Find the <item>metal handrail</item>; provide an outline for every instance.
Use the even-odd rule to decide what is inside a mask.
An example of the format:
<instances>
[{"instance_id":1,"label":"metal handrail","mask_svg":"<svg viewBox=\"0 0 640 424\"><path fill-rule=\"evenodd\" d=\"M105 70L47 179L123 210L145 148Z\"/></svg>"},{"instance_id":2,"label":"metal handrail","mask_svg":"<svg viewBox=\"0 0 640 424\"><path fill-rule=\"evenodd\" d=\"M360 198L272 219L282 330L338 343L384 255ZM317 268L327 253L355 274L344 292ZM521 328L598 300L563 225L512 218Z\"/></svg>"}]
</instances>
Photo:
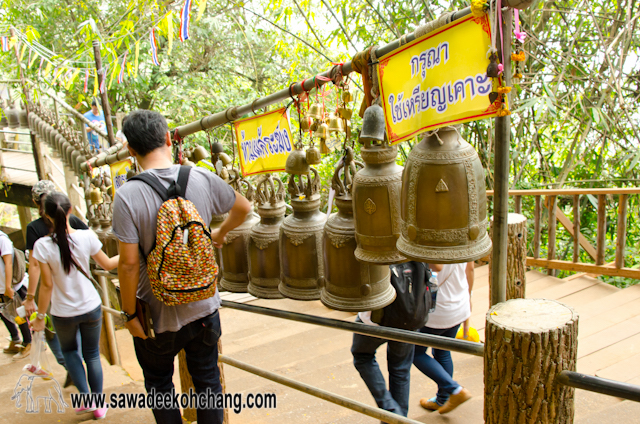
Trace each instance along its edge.
<instances>
[{"instance_id":1,"label":"metal handrail","mask_svg":"<svg viewBox=\"0 0 640 424\"><path fill-rule=\"evenodd\" d=\"M322 326L388 340L451 351L483 357L484 353L484 344L463 340L454 339L446 337L426 334L418 332L387 327L367 325L362 323L350 322L287 311L239 303L226 300L221 300L221 306L239 310L316 325Z\"/></svg>"},{"instance_id":2,"label":"metal handrail","mask_svg":"<svg viewBox=\"0 0 640 424\"><path fill-rule=\"evenodd\" d=\"M547 195L551 196L580 195L585 195L589 194L596 195L609 194L613 195L624 194L640 194L640 188L636 187L620 188L594 188L572 189L531 189L509 190L509 196L543 196ZM495 191L487 189L486 194L488 196L493 196Z\"/></svg>"},{"instance_id":3,"label":"metal handrail","mask_svg":"<svg viewBox=\"0 0 640 424\"><path fill-rule=\"evenodd\" d=\"M567 386L607 395L621 398L633 401L640 402L640 386L618 381L603 378L565 370L560 372L556 380L559 383Z\"/></svg>"}]
</instances>

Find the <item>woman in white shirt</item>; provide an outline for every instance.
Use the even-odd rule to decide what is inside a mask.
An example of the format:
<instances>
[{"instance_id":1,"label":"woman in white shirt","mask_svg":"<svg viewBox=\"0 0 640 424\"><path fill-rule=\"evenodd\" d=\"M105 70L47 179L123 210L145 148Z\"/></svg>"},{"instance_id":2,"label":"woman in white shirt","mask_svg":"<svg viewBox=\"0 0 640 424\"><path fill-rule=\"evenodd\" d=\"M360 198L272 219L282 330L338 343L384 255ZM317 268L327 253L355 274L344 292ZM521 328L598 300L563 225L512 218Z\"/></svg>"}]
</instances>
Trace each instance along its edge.
<instances>
[{"instance_id":1,"label":"woman in white shirt","mask_svg":"<svg viewBox=\"0 0 640 424\"><path fill-rule=\"evenodd\" d=\"M84 274L89 272L89 260L91 256L104 270L110 270L116 267L119 257L110 258L101 250L102 244L92 230L74 230L69 223L71 205L68 196L58 192L47 195L44 202L44 212L54 224L54 231L50 237L43 237L36 242L33 251L34 258L38 260L40 266L42 279L38 302L38 312L36 320L31 323L33 331L44 331L44 317L52 299L51 316L58 336L69 374L80 393L102 393L103 378L99 350L99 345L102 317L100 296L92 283ZM97 409L91 405L83 405L75 413L93 412L96 419L104 418L107 408ZM82 358L78 351L77 338L78 330L81 334ZM82 357L86 365L87 373L85 374Z\"/></svg>"},{"instance_id":2,"label":"woman in white shirt","mask_svg":"<svg viewBox=\"0 0 640 424\"><path fill-rule=\"evenodd\" d=\"M429 264L430 270L438 272L438 293L435 311L429 314L427 325L420 330L422 333L455 338L460 325L464 323L465 333L468 332L468 320L471 314L470 294L473 285L474 263L468 263L444 265ZM453 364L450 351L432 348L432 357L426 353L427 348L423 346L415 346L414 359L413 363L420 371L437 383L438 391L436 397L420 399L420 405L424 408L433 411L437 410L442 414L449 412L467 400L471 397L469 392L452 379L453 373Z\"/></svg>"}]
</instances>

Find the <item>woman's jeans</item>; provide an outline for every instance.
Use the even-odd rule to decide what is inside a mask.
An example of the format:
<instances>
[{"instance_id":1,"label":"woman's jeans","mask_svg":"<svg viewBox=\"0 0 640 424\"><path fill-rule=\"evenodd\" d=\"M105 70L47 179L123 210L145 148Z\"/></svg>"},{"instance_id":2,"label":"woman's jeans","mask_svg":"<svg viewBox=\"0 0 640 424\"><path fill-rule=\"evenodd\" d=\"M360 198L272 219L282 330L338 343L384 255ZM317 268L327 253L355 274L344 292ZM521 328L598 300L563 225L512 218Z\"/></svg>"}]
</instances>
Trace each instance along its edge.
<instances>
[{"instance_id":1,"label":"woman's jeans","mask_svg":"<svg viewBox=\"0 0 640 424\"><path fill-rule=\"evenodd\" d=\"M442 405L448 400L451 393L459 387L458 383L452 379L453 373L453 364L450 351L443 350L432 348L433 358L426 353L426 347L416 345L414 354L413 363L420 371L435 382L438 386L438 391L436 396L438 405ZM419 332L427 334L436 335L452 338L455 338L460 324L448 329L438 329L426 327L421 328Z\"/></svg>"},{"instance_id":2,"label":"woman's jeans","mask_svg":"<svg viewBox=\"0 0 640 424\"><path fill-rule=\"evenodd\" d=\"M87 376L88 374L88 384L91 388L91 393L101 393L103 388L103 377L100 359L99 344L102 320L102 314L101 307L99 306L92 311L85 314L73 317L60 317L52 316L53 322L65 361L67 370L80 393L90 393L87 384ZM81 332L82 358L78 350L77 333ZM88 372L86 376L83 364L82 356Z\"/></svg>"},{"instance_id":3,"label":"woman's jeans","mask_svg":"<svg viewBox=\"0 0 640 424\"><path fill-rule=\"evenodd\" d=\"M18 333L18 327L15 322L8 320L4 315L0 314L0 317L4 323L10 333L12 341L16 342L20 340ZM29 324L25 322L19 326L23 338L22 342L23 346L30 344L32 340ZM15 292L14 296L19 295L20 299L24 301L26 296L27 288L23 286Z\"/></svg>"}]
</instances>

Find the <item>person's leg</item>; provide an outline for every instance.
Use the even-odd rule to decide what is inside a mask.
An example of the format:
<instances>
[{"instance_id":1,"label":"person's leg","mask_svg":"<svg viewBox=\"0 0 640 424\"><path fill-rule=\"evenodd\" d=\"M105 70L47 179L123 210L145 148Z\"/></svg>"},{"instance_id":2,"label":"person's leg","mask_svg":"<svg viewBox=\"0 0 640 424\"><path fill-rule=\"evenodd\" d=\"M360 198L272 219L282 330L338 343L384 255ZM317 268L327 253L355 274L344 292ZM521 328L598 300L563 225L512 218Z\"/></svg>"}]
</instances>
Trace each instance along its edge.
<instances>
[{"instance_id":1,"label":"person's leg","mask_svg":"<svg viewBox=\"0 0 640 424\"><path fill-rule=\"evenodd\" d=\"M11 336L11 340L14 342L19 342L21 341L19 333L16 324L7 319L3 314L0 314L0 317L4 323L9 332Z\"/></svg>"},{"instance_id":2,"label":"person's leg","mask_svg":"<svg viewBox=\"0 0 640 424\"><path fill-rule=\"evenodd\" d=\"M48 345L57 361L59 364L66 368L64 357L61 350L60 343L58 338L57 333L54 332L52 338L46 340Z\"/></svg>"},{"instance_id":3,"label":"person's leg","mask_svg":"<svg viewBox=\"0 0 640 424\"><path fill-rule=\"evenodd\" d=\"M82 320L79 325L82 345L82 355L86 365L88 381L92 393L102 393L103 385L103 375L100 358L99 342L100 338L102 319L102 312L99 305L96 309L86 314L82 315Z\"/></svg>"},{"instance_id":4,"label":"person's leg","mask_svg":"<svg viewBox=\"0 0 640 424\"><path fill-rule=\"evenodd\" d=\"M221 332L219 314L216 310L214 314L190 324L190 332L191 340L184 346L188 370L192 377L196 393L221 393L220 372L217 364L218 358L218 342ZM197 409L197 422L216 424L222 424L224 417L224 409Z\"/></svg>"},{"instance_id":5,"label":"person's leg","mask_svg":"<svg viewBox=\"0 0 640 424\"><path fill-rule=\"evenodd\" d=\"M414 355L413 362L416 367L424 374L435 382L438 386L438 391L436 397L436 403L441 406L448 400L450 394L459 386L457 382L455 382L445 368L435 359L427 354L426 352ZM440 335L446 330L435 329L424 327L419 331L426 334Z\"/></svg>"},{"instance_id":6,"label":"person's leg","mask_svg":"<svg viewBox=\"0 0 640 424\"><path fill-rule=\"evenodd\" d=\"M438 361L445 371L452 377L454 369L453 362L451 358L451 351L437 349L433 348L432 352L434 359ZM455 338L459 327L459 324L453 327L440 332L440 336L451 338Z\"/></svg>"},{"instance_id":7,"label":"person's leg","mask_svg":"<svg viewBox=\"0 0 640 424\"><path fill-rule=\"evenodd\" d=\"M28 322L26 322L19 326L22 335L23 341L23 347L29 345L32 341L31 334ZM20 296L21 301L25 299L27 290L23 285L21 288L15 292Z\"/></svg>"},{"instance_id":8,"label":"person's leg","mask_svg":"<svg viewBox=\"0 0 640 424\"><path fill-rule=\"evenodd\" d=\"M414 346L410 344L389 341L387 349L387 357L389 376L389 391L400 407L403 416L407 416L408 414L410 387L410 372L413 360L414 352Z\"/></svg>"},{"instance_id":9,"label":"person's leg","mask_svg":"<svg viewBox=\"0 0 640 424\"><path fill-rule=\"evenodd\" d=\"M77 342L77 334L79 327L76 317L60 317L52 316L52 320L60 343L61 350L65 360L67 370L71 376L74 383L80 393L89 393L89 388L87 383L85 371L82 359L79 354Z\"/></svg>"},{"instance_id":10,"label":"person's leg","mask_svg":"<svg viewBox=\"0 0 640 424\"><path fill-rule=\"evenodd\" d=\"M375 400L378 407L394 413L402 414L402 409L387 388L386 383L375 357L376 349L386 341L384 340L357 334L354 334L351 348L351 352L354 358L354 364ZM358 318L355 322L361 322Z\"/></svg>"},{"instance_id":11,"label":"person's leg","mask_svg":"<svg viewBox=\"0 0 640 424\"><path fill-rule=\"evenodd\" d=\"M147 392L164 393L170 392L175 389L172 380L174 369L174 360L175 356L183 347L180 343L176 343L179 334L184 328L177 332L166 332L156 334L155 340L149 339L142 340L142 339L134 336L134 345L138 361L142 369L145 380L145 387ZM154 416L157 423L166 424L182 424L182 419L179 409L153 409Z\"/></svg>"}]
</instances>

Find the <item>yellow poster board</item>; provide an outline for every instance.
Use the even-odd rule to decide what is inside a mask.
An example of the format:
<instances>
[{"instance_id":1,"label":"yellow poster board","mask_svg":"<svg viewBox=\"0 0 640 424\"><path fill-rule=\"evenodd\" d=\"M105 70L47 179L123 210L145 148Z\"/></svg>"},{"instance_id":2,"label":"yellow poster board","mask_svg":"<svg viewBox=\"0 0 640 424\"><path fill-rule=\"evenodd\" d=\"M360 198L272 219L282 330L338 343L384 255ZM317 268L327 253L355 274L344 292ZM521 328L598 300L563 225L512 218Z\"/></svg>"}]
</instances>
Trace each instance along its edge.
<instances>
[{"instance_id":1,"label":"yellow poster board","mask_svg":"<svg viewBox=\"0 0 640 424\"><path fill-rule=\"evenodd\" d=\"M247 176L262 173L284 171L287 157L293 149L293 140L290 128L288 111L285 107L256 116L235 121L234 126L243 176Z\"/></svg>"},{"instance_id":2,"label":"yellow poster board","mask_svg":"<svg viewBox=\"0 0 640 424\"><path fill-rule=\"evenodd\" d=\"M491 104L487 95L492 91L492 79L486 76L486 70L489 63L487 56L491 31L488 16L476 17L470 15L433 31L382 57L378 67L378 74L382 104L385 114L389 142L395 144L411 138L422 132L449 125L462 123L495 116L499 107L498 103Z\"/></svg>"},{"instance_id":3,"label":"yellow poster board","mask_svg":"<svg viewBox=\"0 0 640 424\"><path fill-rule=\"evenodd\" d=\"M131 159L127 159L110 165L112 184L115 193L127 180L127 172L134 167Z\"/></svg>"}]
</instances>

